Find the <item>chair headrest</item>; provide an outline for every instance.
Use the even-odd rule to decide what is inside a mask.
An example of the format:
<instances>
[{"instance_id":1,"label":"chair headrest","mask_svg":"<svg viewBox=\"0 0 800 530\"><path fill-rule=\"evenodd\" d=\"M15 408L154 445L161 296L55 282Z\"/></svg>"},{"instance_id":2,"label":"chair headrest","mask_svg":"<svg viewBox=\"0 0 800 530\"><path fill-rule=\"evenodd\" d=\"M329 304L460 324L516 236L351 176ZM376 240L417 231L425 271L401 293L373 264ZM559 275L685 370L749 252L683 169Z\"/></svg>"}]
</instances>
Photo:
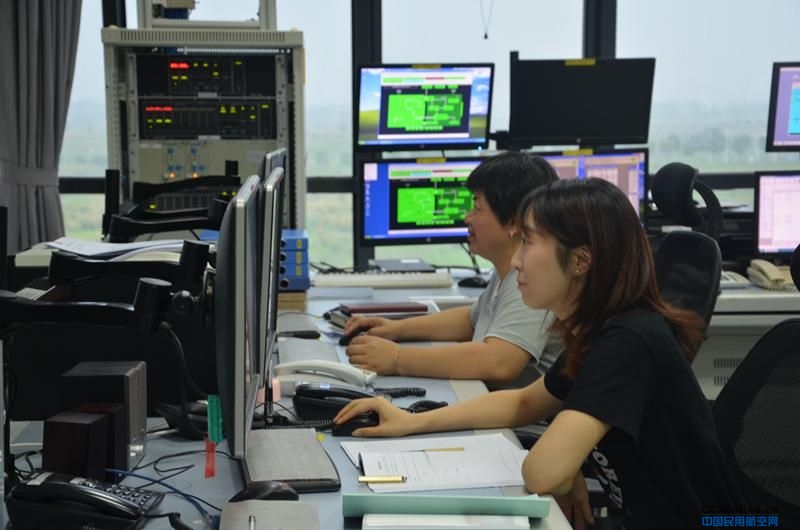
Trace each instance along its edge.
<instances>
[{"instance_id":1,"label":"chair headrest","mask_svg":"<svg viewBox=\"0 0 800 530\"><path fill-rule=\"evenodd\" d=\"M695 181L697 174L697 170L691 166L680 162L672 162L659 169L653 178L651 191L653 200L660 211L667 217L677 223L695 228L703 222L703 218L697 210L692 199L692 193L695 187Z\"/></svg>"},{"instance_id":2,"label":"chair headrest","mask_svg":"<svg viewBox=\"0 0 800 530\"><path fill-rule=\"evenodd\" d=\"M793 252L790 264L790 270L791 276L796 287L800 290L800 245L798 245Z\"/></svg>"}]
</instances>

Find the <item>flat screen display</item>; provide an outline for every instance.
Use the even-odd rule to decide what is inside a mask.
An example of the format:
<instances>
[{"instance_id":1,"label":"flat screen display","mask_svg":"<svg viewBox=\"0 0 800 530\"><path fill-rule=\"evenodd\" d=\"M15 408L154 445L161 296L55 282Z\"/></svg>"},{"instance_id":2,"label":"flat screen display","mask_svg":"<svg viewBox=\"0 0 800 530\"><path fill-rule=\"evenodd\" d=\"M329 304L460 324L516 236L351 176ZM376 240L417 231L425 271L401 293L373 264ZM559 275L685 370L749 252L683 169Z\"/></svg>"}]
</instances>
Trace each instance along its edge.
<instances>
[{"instance_id":1,"label":"flat screen display","mask_svg":"<svg viewBox=\"0 0 800 530\"><path fill-rule=\"evenodd\" d=\"M774 63L769 107L766 151L800 151L800 63Z\"/></svg>"},{"instance_id":2,"label":"flat screen display","mask_svg":"<svg viewBox=\"0 0 800 530\"><path fill-rule=\"evenodd\" d=\"M357 150L377 151L408 150L434 150L450 148L468 149L485 148L488 144L493 77L493 64L452 64L448 65L385 65L360 67L356 75L357 110L354 123L355 146Z\"/></svg>"}]
</instances>

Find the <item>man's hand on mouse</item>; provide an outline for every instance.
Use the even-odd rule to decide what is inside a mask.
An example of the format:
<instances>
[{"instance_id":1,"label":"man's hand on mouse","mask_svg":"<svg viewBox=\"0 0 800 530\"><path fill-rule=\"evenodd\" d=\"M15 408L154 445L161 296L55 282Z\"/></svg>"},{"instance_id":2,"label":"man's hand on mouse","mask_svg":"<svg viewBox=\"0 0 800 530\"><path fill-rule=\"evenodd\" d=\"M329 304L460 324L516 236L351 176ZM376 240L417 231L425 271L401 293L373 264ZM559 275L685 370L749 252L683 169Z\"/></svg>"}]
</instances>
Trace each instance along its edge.
<instances>
[{"instance_id":1,"label":"man's hand on mouse","mask_svg":"<svg viewBox=\"0 0 800 530\"><path fill-rule=\"evenodd\" d=\"M349 359L352 364L361 368L376 372L381 375L395 375L395 358L400 347L397 343L383 338L369 335L360 335L352 339L346 350Z\"/></svg>"},{"instance_id":2,"label":"man's hand on mouse","mask_svg":"<svg viewBox=\"0 0 800 530\"><path fill-rule=\"evenodd\" d=\"M346 336L359 333L366 333L373 336L381 337L392 340L397 340L399 337L399 322L392 320L380 317L352 316L346 323L343 334Z\"/></svg>"},{"instance_id":3,"label":"man's hand on mouse","mask_svg":"<svg viewBox=\"0 0 800 530\"><path fill-rule=\"evenodd\" d=\"M359 414L372 411L377 412L380 418L380 424L374 427L364 427L353 432L352 436L377 437L398 437L413 433L415 421L420 419L413 414L403 411L390 403L383 397L353 400L340 410L333 420L337 424L344 423Z\"/></svg>"}]
</instances>

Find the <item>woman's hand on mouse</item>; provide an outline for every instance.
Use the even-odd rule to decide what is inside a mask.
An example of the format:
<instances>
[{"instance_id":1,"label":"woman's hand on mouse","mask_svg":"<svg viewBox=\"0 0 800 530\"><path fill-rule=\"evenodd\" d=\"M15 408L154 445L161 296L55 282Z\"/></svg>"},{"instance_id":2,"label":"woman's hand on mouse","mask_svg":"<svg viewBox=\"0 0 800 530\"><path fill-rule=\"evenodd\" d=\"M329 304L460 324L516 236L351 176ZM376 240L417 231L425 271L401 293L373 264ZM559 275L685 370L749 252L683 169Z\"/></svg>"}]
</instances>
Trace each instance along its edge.
<instances>
[{"instance_id":1,"label":"woman's hand on mouse","mask_svg":"<svg viewBox=\"0 0 800 530\"><path fill-rule=\"evenodd\" d=\"M332 421L337 424L345 423L356 415L373 411L377 413L380 419L379 425L372 427L366 427L360 428L353 432L353 436L372 437L392 437L403 436L413 433L415 419L414 415L404 411L391 404L383 397L355 399L340 410Z\"/></svg>"},{"instance_id":2,"label":"woman's hand on mouse","mask_svg":"<svg viewBox=\"0 0 800 530\"><path fill-rule=\"evenodd\" d=\"M386 339L374 336L365 335L361 335L352 339L345 351L352 365L378 373L380 375L395 375L397 372L396 359L398 351L401 347L396 343Z\"/></svg>"},{"instance_id":3,"label":"woman's hand on mouse","mask_svg":"<svg viewBox=\"0 0 800 530\"><path fill-rule=\"evenodd\" d=\"M400 336L399 331L400 322L380 317L352 316L346 323L343 334L347 336L355 334L359 332L392 340L398 340Z\"/></svg>"}]
</instances>

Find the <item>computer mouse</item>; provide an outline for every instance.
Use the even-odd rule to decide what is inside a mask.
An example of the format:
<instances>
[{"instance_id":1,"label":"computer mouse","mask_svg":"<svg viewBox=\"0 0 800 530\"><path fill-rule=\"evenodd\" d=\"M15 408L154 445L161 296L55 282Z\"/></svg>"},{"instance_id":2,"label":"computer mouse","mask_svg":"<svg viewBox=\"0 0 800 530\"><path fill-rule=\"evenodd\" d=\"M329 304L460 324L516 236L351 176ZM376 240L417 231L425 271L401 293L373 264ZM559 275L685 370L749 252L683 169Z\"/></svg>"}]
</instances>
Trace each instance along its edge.
<instances>
[{"instance_id":1,"label":"computer mouse","mask_svg":"<svg viewBox=\"0 0 800 530\"><path fill-rule=\"evenodd\" d=\"M253 481L243 489L232 496L228 502L235 502L249 500L298 500L299 496L297 492L286 482L276 481Z\"/></svg>"},{"instance_id":2,"label":"computer mouse","mask_svg":"<svg viewBox=\"0 0 800 530\"><path fill-rule=\"evenodd\" d=\"M479 288L483 288L487 287L488 283L483 277L479 276L474 276L470 277L464 278L458 281L458 287Z\"/></svg>"},{"instance_id":3,"label":"computer mouse","mask_svg":"<svg viewBox=\"0 0 800 530\"><path fill-rule=\"evenodd\" d=\"M371 329L367 327L360 327L355 329L352 333L346 335L342 335L342 336L339 340L339 345L344 346L348 346L351 340L355 337Z\"/></svg>"},{"instance_id":4,"label":"computer mouse","mask_svg":"<svg viewBox=\"0 0 800 530\"><path fill-rule=\"evenodd\" d=\"M331 432L332 436L352 436L353 431L360 428L367 427L373 427L379 425L379 415L375 412L367 412L369 413L360 414L355 416L346 422L334 425Z\"/></svg>"}]
</instances>

